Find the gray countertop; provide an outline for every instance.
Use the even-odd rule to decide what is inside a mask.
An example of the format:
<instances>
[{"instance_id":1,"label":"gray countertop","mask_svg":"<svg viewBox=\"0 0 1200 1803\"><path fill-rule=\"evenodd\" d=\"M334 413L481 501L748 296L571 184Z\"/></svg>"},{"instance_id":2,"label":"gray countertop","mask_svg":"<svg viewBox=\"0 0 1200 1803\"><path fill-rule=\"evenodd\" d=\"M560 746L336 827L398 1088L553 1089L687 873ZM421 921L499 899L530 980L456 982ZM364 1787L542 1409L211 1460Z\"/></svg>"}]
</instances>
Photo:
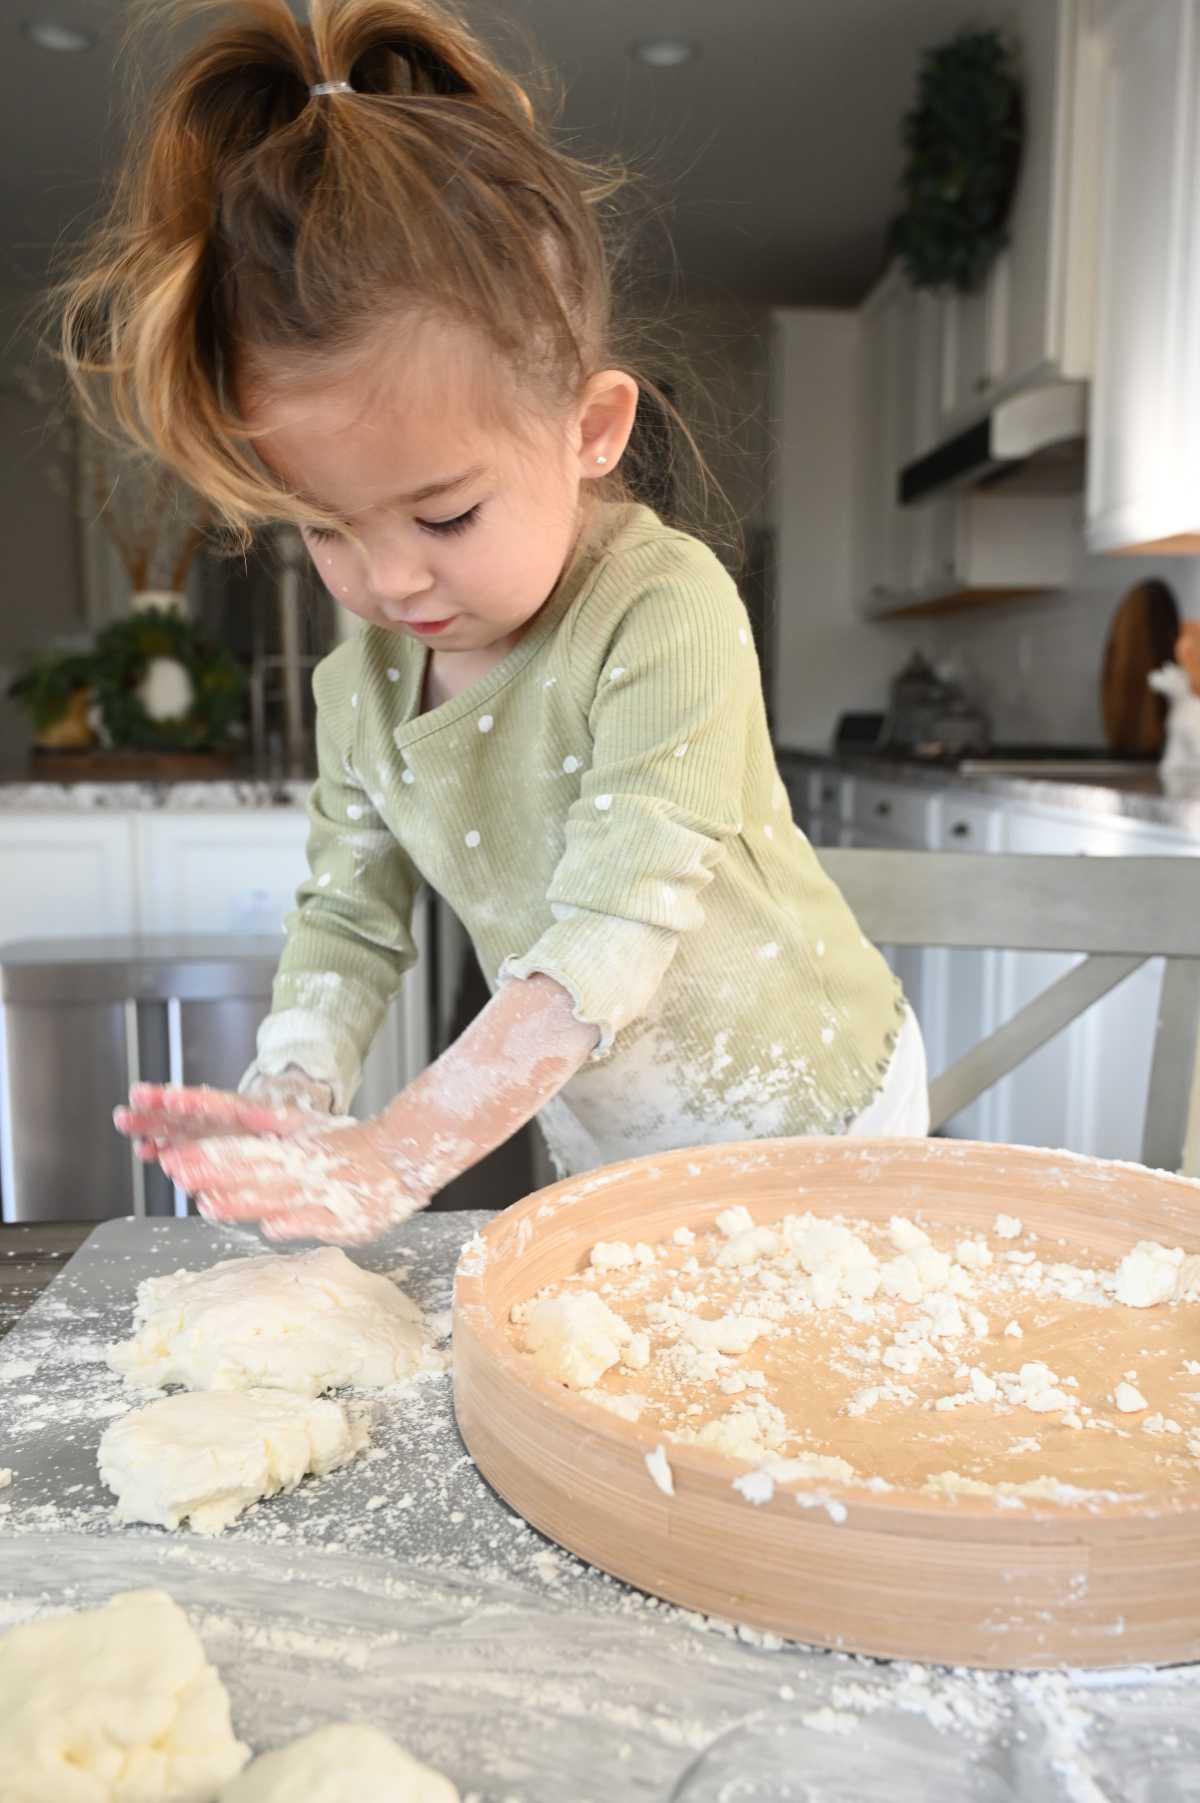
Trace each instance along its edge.
<instances>
[{"instance_id":1,"label":"gray countertop","mask_svg":"<svg viewBox=\"0 0 1200 1803\"><path fill-rule=\"evenodd\" d=\"M1121 819L1143 822L1200 839L1200 776L1168 792L1155 769L1132 765L1127 772L1089 774L1083 769L1069 781L1057 776L1018 775L978 770L968 772L899 759L784 748L777 753L784 775L824 767L844 774L901 784L934 792L961 791L1086 814L1096 820ZM56 783L0 776L0 812L151 812L200 813L208 811L302 809L307 799L312 779L279 781L251 778L182 783L98 782Z\"/></svg>"},{"instance_id":2,"label":"gray countertop","mask_svg":"<svg viewBox=\"0 0 1200 1803\"><path fill-rule=\"evenodd\" d=\"M137 1281L152 1274L263 1248L255 1236L188 1221L119 1221L100 1227L0 1348L0 1462L14 1473L0 1497L0 1629L48 1605L94 1606L117 1590L161 1584L186 1608L231 1694L236 1729L257 1751L333 1719L362 1718L386 1729L453 1778L469 1803L905 1803L1100 1803L1101 1798L1187 1803L1200 1765L1200 1667L1022 1675L933 1668L829 1653L693 1615L629 1588L542 1539L481 1479L456 1432L448 1374L375 1394L371 1451L335 1473L251 1510L218 1540L116 1524L95 1467L99 1433L133 1401L104 1362L105 1343L128 1334ZM484 1213L418 1216L360 1261L391 1272L435 1316L447 1309L457 1251Z\"/></svg>"},{"instance_id":3,"label":"gray countertop","mask_svg":"<svg viewBox=\"0 0 1200 1803\"><path fill-rule=\"evenodd\" d=\"M976 768L969 771L879 755L838 753L788 748L777 753L784 774L811 768L937 792L972 792L1034 806L1079 812L1098 820L1117 818L1138 821L1200 838L1200 775L1167 789L1155 768L1136 764L1117 774L1101 770L1090 776L1084 766L1068 780L1048 775L1021 775Z\"/></svg>"},{"instance_id":4,"label":"gray countertop","mask_svg":"<svg viewBox=\"0 0 1200 1803\"><path fill-rule=\"evenodd\" d=\"M311 779L277 781L251 777L185 782L120 781L58 782L31 779L20 774L0 778L0 812L136 812L151 811L192 812L303 807L311 787Z\"/></svg>"}]
</instances>

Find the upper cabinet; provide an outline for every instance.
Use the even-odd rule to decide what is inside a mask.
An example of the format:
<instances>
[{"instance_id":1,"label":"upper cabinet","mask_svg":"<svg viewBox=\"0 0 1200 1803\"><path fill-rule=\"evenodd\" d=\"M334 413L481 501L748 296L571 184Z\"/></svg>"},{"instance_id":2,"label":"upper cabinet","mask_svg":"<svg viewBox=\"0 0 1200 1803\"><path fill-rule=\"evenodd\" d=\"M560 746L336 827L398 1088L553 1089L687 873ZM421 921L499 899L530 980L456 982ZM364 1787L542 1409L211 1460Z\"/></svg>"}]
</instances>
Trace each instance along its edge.
<instances>
[{"instance_id":1,"label":"upper cabinet","mask_svg":"<svg viewBox=\"0 0 1200 1803\"><path fill-rule=\"evenodd\" d=\"M1022 164L1010 225L1010 241L978 293L912 291L898 266L889 271L862 308L862 378L860 390L862 560L856 587L861 610L873 616L953 603L956 597L1037 592L1070 581L1077 559L1080 533L1077 501L1062 494L1015 503L981 492L947 491L919 505L899 506L897 490L900 469L983 418L1000 399L1042 382L1085 379L1091 370L1097 194L1098 41L1088 0L1021 0L1017 16L1026 114Z\"/></svg>"},{"instance_id":2,"label":"upper cabinet","mask_svg":"<svg viewBox=\"0 0 1200 1803\"><path fill-rule=\"evenodd\" d=\"M1089 547L1099 552L1141 549L1200 554L1200 196L1197 191L1200 151L1200 0L1128 0L1101 8L1100 140L1101 144L1096 351L1089 434L1087 527Z\"/></svg>"}]
</instances>

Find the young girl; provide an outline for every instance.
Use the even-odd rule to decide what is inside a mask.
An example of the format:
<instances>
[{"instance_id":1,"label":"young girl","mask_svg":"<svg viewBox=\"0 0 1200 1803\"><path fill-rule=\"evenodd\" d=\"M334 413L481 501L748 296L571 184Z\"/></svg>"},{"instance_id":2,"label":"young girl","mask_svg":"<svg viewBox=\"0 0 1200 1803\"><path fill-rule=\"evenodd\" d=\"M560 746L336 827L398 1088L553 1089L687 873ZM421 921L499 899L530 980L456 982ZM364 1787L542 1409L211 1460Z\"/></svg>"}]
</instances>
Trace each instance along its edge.
<instances>
[{"instance_id":1,"label":"young girl","mask_svg":"<svg viewBox=\"0 0 1200 1803\"><path fill-rule=\"evenodd\" d=\"M925 1064L918 1030L893 979L793 823L772 754L751 631L733 582L707 547L630 499L618 476L640 388L612 351L609 281L597 210L607 190L538 131L527 96L461 24L421 0L315 0L305 25L279 0L243 0L183 60L153 106L104 230L66 285L63 344L81 393L103 379L125 430L209 497L243 544L258 521L295 521L332 596L364 623L316 672L319 778L312 793L309 862L253 1065L238 1096L140 1087L117 1119L216 1220L257 1220L268 1237L366 1241L402 1219L536 1113L562 1173L671 1147L785 1135L927 1131ZM445 898L468 930L494 995L471 1028L379 1116L363 1124L317 1117L346 1111L373 1035L413 956L412 896L423 881Z\"/></svg>"}]
</instances>

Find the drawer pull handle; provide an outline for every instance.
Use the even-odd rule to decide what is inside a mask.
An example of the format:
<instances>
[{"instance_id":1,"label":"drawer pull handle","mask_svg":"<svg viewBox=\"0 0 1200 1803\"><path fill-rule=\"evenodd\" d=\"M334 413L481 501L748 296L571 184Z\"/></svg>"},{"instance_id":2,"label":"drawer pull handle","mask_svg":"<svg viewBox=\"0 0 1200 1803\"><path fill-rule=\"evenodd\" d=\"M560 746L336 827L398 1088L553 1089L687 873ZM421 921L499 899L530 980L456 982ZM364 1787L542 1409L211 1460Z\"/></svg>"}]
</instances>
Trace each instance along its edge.
<instances>
[{"instance_id":1,"label":"drawer pull handle","mask_svg":"<svg viewBox=\"0 0 1200 1803\"><path fill-rule=\"evenodd\" d=\"M875 812L878 817L886 817L890 815L892 810L892 805L889 801L881 800L875 805Z\"/></svg>"},{"instance_id":2,"label":"drawer pull handle","mask_svg":"<svg viewBox=\"0 0 1200 1803\"><path fill-rule=\"evenodd\" d=\"M951 832L953 837L959 839L964 839L969 837L971 832L970 826L967 822L959 821L952 826Z\"/></svg>"}]
</instances>

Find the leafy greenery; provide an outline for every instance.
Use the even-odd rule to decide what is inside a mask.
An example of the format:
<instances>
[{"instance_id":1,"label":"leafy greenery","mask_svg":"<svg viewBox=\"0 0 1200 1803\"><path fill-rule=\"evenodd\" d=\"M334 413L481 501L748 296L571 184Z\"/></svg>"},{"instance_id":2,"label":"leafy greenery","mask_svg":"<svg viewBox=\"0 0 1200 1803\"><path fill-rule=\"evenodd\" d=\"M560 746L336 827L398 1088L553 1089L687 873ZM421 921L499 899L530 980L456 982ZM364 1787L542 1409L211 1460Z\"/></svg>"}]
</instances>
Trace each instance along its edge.
<instances>
[{"instance_id":1,"label":"leafy greenery","mask_svg":"<svg viewBox=\"0 0 1200 1803\"><path fill-rule=\"evenodd\" d=\"M39 732L55 724L65 712L72 695L81 688L91 688L109 744L116 748L142 750L209 750L221 745L243 712L246 683L241 668L227 651L213 646L189 619L166 610L149 609L104 628L91 652L51 653L38 658L10 686L7 693L24 707ZM154 720L137 693L151 663L160 658L179 662L189 675L194 693L189 712L174 719Z\"/></svg>"},{"instance_id":2,"label":"leafy greenery","mask_svg":"<svg viewBox=\"0 0 1200 1803\"><path fill-rule=\"evenodd\" d=\"M106 627L98 636L90 673L106 733L115 747L131 749L211 749L221 744L242 712L245 690L245 675L228 651L214 647L188 618L162 609L148 609ZM154 720L147 712L137 692L153 659L177 660L189 674L195 693L190 711L176 719Z\"/></svg>"},{"instance_id":3,"label":"leafy greenery","mask_svg":"<svg viewBox=\"0 0 1200 1803\"><path fill-rule=\"evenodd\" d=\"M1000 32L968 30L927 53L922 61L915 107L905 116L902 139L909 156L902 182L907 204L893 228L893 243L914 286L921 288L951 287L967 293L976 291L1008 239L1007 226L1019 171L1023 130L1022 96L1012 48Z\"/></svg>"},{"instance_id":4,"label":"leafy greenery","mask_svg":"<svg viewBox=\"0 0 1200 1803\"><path fill-rule=\"evenodd\" d=\"M40 732L56 724L66 711L74 694L90 686L92 679L92 659L88 653L46 653L37 658L8 687L7 696L19 702L30 717L36 731Z\"/></svg>"}]
</instances>

